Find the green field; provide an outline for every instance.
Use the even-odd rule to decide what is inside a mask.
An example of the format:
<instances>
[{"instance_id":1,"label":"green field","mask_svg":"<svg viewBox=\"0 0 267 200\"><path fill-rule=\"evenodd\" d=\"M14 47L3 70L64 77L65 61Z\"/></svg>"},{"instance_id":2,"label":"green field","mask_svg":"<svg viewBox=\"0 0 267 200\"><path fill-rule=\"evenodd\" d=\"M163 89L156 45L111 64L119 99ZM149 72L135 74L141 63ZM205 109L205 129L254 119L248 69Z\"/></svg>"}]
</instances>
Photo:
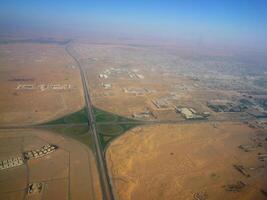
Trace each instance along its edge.
<instances>
[{"instance_id":1,"label":"green field","mask_svg":"<svg viewBox=\"0 0 267 200\"><path fill-rule=\"evenodd\" d=\"M84 108L81 110L76 112L69 115L64 116L58 119L45 123L44 125L57 125L62 124L60 125L65 124L76 124L87 123L88 121L87 115L87 111L86 108Z\"/></svg>"},{"instance_id":2,"label":"green field","mask_svg":"<svg viewBox=\"0 0 267 200\"><path fill-rule=\"evenodd\" d=\"M115 114L113 114L111 113L100 109L95 107L94 106L93 110L95 117L97 123L101 123L114 122L136 122L138 121L130 118L123 117Z\"/></svg>"},{"instance_id":3,"label":"green field","mask_svg":"<svg viewBox=\"0 0 267 200\"><path fill-rule=\"evenodd\" d=\"M92 140L90 137L89 127L87 126L75 126L69 127L55 126L47 129L50 130L57 134L59 134L65 137L69 137L78 141L86 145L91 148L92 148Z\"/></svg>"},{"instance_id":4,"label":"green field","mask_svg":"<svg viewBox=\"0 0 267 200\"><path fill-rule=\"evenodd\" d=\"M100 139L102 147L105 150L111 141L113 140L124 133L128 130L129 130L141 124L105 124L98 124L97 126L97 130L100 136Z\"/></svg>"},{"instance_id":5,"label":"green field","mask_svg":"<svg viewBox=\"0 0 267 200\"><path fill-rule=\"evenodd\" d=\"M114 139L126 132L126 131L139 125L143 123L142 122L110 113L97 108L94 108L94 113L97 125L97 131L100 137L101 144L103 149L105 150L110 142Z\"/></svg>"},{"instance_id":6,"label":"green field","mask_svg":"<svg viewBox=\"0 0 267 200\"><path fill-rule=\"evenodd\" d=\"M101 145L104 150L107 146L112 140L121 135L128 130L142 124L142 122L110 113L100 109L94 107L93 110L96 122L96 126L98 134L99 134L100 138ZM86 123L88 123L87 111L85 107L81 110L76 112L69 115L64 116L60 118L46 123L41 125L53 125L49 129L53 130L56 133L75 139L80 142L85 144L90 147L92 147L92 143L91 134L88 134L88 127ZM72 125L68 126L64 127L64 125ZM81 126L81 124L85 124Z\"/></svg>"}]
</instances>

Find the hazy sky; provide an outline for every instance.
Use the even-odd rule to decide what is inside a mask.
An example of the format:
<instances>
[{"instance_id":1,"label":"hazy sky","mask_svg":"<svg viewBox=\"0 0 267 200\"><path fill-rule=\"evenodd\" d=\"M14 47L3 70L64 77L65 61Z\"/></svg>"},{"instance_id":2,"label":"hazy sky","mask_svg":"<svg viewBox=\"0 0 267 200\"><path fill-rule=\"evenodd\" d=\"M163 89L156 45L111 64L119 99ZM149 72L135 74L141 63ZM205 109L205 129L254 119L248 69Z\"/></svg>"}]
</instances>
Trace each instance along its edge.
<instances>
[{"instance_id":1,"label":"hazy sky","mask_svg":"<svg viewBox=\"0 0 267 200\"><path fill-rule=\"evenodd\" d=\"M96 1L84 0L0 0L0 33L15 32L45 32L54 31L58 33L70 32L82 35L88 35L95 34L105 36L128 37L163 38L191 40L201 42L209 42L245 44L256 46L267 46L267 0L170 0L134 0L130 1L124 0L119 1L107 0L94 0Z\"/></svg>"}]
</instances>

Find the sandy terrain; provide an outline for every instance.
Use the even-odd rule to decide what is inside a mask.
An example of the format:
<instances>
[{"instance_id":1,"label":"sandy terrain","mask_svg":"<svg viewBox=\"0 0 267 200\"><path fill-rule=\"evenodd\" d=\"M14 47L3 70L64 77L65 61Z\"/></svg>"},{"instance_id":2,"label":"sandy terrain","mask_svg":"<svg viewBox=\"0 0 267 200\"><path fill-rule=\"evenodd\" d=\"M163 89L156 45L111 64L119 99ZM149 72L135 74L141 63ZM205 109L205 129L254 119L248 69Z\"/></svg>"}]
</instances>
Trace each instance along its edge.
<instances>
[{"instance_id":1,"label":"sandy terrain","mask_svg":"<svg viewBox=\"0 0 267 200\"><path fill-rule=\"evenodd\" d=\"M149 110L154 114L148 118L142 120L181 120L182 116L175 112L175 107L189 107L194 108L198 113L207 112L212 113L210 118L215 119L229 120L229 116L224 113L219 113L213 112L207 105L208 101L220 99L220 100L235 101L243 96L235 89L230 88L224 89L224 87L214 89L215 82L210 83L210 79L225 78L221 82L225 84L231 83L232 79L237 81L237 77L227 76L220 72L216 71L211 63L204 64L200 61L196 61L194 55L184 55L178 50L162 47L153 47L138 45L95 44L88 44L74 43L74 49L82 65L87 71L89 85L93 104L99 108L126 117L131 117L136 114ZM170 108L163 110L158 109L152 102L156 100L165 100L168 102ZM140 95L124 92L124 88L131 88L139 90L147 89L152 92L146 92ZM244 113L238 113L232 116L235 119L250 117ZM111 88L104 88L102 84L111 84ZM101 79L100 74L104 74L108 76ZM142 79L134 76L139 75L143 76ZM211 71L211 78L207 75Z\"/></svg>"},{"instance_id":2,"label":"sandy terrain","mask_svg":"<svg viewBox=\"0 0 267 200\"><path fill-rule=\"evenodd\" d=\"M80 77L78 68L74 65L73 60L65 53L64 46L43 44L18 44L0 45L0 121L0 125L20 124L33 124L48 121L79 110L83 107L84 103ZM73 88L66 90L59 90L49 89L42 91L39 89L29 90L15 89L20 85L33 85L35 88L42 84L61 84L59 85L69 84Z\"/></svg>"},{"instance_id":3,"label":"sandy terrain","mask_svg":"<svg viewBox=\"0 0 267 200\"><path fill-rule=\"evenodd\" d=\"M90 150L84 145L72 139L63 137L47 131L30 129L26 129L22 130L1 130L0 139L0 160L7 159L14 156L23 154L21 152L39 148L48 143L51 143L59 146L59 149L49 155L36 159L29 160L26 164L16 167L4 170L0 170L0 200L15 199L13 200L24 199L35 200L40 199L44 200L85 199L101 199L101 194L97 170L94 156ZM27 195L26 192L27 184L37 182L42 182L44 187L40 194Z\"/></svg>"},{"instance_id":4,"label":"sandy terrain","mask_svg":"<svg viewBox=\"0 0 267 200\"><path fill-rule=\"evenodd\" d=\"M267 199L259 190L262 189L267 190L267 179L266 162L258 161L257 156L258 152L265 153L267 149L266 144L255 151L249 152L245 152L238 147L238 145L251 143L251 139L259 134L259 131L250 128L243 124L235 123L224 123L218 124L216 128L211 124L205 123L200 124L182 125L154 125L135 128L117 139L112 143L107 150L106 154L109 170L117 197L122 200L147 199L159 200L166 199L179 199L183 200L188 199L193 199L197 193L206 195L207 199L222 199L233 200L240 199L245 200L258 199L256 200ZM237 181L241 181L247 185L241 191L237 192L225 191L224 185L237 183ZM233 164L243 165L247 170L251 177L244 176L233 167Z\"/></svg>"}]
</instances>

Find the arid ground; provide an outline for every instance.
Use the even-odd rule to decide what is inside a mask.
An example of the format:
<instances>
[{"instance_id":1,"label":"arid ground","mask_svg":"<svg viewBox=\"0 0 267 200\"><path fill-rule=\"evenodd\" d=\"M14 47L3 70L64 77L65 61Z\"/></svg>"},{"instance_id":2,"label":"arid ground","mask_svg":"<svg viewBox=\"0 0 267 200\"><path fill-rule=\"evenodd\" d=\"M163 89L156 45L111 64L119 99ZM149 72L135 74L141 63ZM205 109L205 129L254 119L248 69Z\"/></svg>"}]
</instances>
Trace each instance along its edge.
<instances>
[{"instance_id":1,"label":"arid ground","mask_svg":"<svg viewBox=\"0 0 267 200\"><path fill-rule=\"evenodd\" d=\"M246 125L241 123L221 123L215 125L211 123L196 124L187 125L179 125L171 124L143 126L131 130L114 141L109 147L106 154L110 174L113 184L115 193L119 199L127 200L132 199L179 199L183 200L196 198L196 195L203 195L208 199L256 199L258 200L267 198L261 193L261 189L266 191L267 187L267 178L266 163L258 160L257 154L266 151L266 145L251 152L245 152L238 146L252 143L253 139L263 133L250 128ZM227 185L236 184L239 180L246 185L239 191L226 191ZM233 165L243 165L250 177L245 176L234 168Z\"/></svg>"},{"instance_id":2,"label":"arid ground","mask_svg":"<svg viewBox=\"0 0 267 200\"><path fill-rule=\"evenodd\" d=\"M34 129L15 130L1 130L0 139L0 160L6 159L21 155L23 152L36 149L48 144L54 144L59 147L56 151L46 156L40 158L29 160L24 164L20 166L0 171L0 199L6 200L8 199L12 200L25 199L39 199L50 200L58 199L62 200L67 199L101 199L101 193L95 159L88 147L70 138L61 136L49 131ZM44 184L41 193L27 195L28 185L32 183L40 183L40 182Z\"/></svg>"},{"instance_id":3,"label":"arid ground","mask_svg":"<svg viewBox=\"0 0 267 200\"><path fill-rule=\"evenodd\" d=\"M72 58L67 55L64 49L64 46L48 44L16 43L12 44L0 45L0 94L0 125L20 125L41 123L46 122L81 109L84 105L82 89L79 71L73 62ZM41 85L55 85L59 84L61 86L66 84L72 87L69 89L44 89L43 91L38 87ZM20 85L32 85L35 89L16 89Z\"/></svg>"}]
</instances>

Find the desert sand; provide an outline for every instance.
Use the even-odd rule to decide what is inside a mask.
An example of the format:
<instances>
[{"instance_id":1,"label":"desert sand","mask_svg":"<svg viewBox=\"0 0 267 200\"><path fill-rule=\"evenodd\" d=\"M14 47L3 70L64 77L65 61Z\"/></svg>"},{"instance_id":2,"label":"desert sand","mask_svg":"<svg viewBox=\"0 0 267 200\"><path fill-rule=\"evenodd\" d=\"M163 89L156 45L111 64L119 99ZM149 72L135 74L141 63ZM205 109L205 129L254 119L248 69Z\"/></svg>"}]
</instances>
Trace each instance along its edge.
<instances>
[{"instance_id":1,"label":"desert sand","mask_svg":"<svg viewBox=\"0 0 267 200\"><path fill-rule=\"evenodd\" d=\"M1 95L0 100L0 125L20 125L41 123L49 121L79 110L83 108L84 104L83 94L79 71L72 60L65 51L64 46L45 44L18 43L14 44L0 45L0 91ZM38 87L41 85L57 85L61 86L66 85L70 85L71 89L51 89L51 88L42 90ZM18 89L19 85L32 85L35 89Z\"/></svg>"},{"instance_id":2,"label":"desert sand","mask_svg":"<svg viewBox=\"0 0 267 200\"><path fill-rule=\"evenodd\" d=\"M40 199L47 200L58 199L62 200L67 199L101 199L101 192L96 163L94 156L90 149L86 146L70 138L67 138L49 131L33 129L18 129L16 130L1 130L0 139L0 160L8 159L15 156L22 155L22 152L32 150L40 147L46 144L54 144L59 147L56 151L46 156L40 158L29 160L23 165L4 170L0 170L0 200L15 199ZM44 184L42 191L39 193L30 195L26 193L27 191L28 184L33 183L38 183L40 182Z\"/></svg>"},{"instance_id":3,"label":"desert sand","mask_svg":"<svg viewBox=\"0 0 267 200\"><path fill-rule=\"evenodd\" d=\"M250 128L246 125L241 123L223 123L214 125L210 123L204 123L200 124L182 125L169 124L142 126L131 130L114 141L107 150L106 155L109 171L114 187L114 192L119 199L124 200L150 199L157 200L166 199L170 200L173 199L178 200L193 199L197 194L206 196L202 199L248 199L267 199L260 191L262 189L267 190L267 172L266 163L262 162L257 159L257 154L266 151L266 145L251 152L245 152L241 149L237 147L242 144L248 144L252 142L251 138L257 137L260 134L266 134ZM247 185L238 192L226 191L224 186L235 183L240 180ZM234 168L233 164L243 165L251 177L246 177Z\"/></svg>"}]
</instances>

